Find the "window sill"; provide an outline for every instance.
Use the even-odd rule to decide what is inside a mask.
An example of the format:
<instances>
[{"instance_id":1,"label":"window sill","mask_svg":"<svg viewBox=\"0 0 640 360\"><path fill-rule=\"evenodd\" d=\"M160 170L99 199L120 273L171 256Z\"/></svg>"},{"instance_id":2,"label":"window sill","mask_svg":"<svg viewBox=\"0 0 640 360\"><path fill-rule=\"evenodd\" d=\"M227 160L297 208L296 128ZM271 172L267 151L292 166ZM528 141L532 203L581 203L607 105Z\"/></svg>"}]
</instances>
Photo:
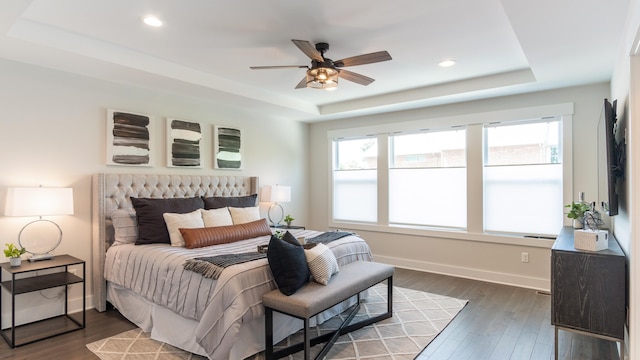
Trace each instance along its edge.
<instances>
[{"instance_id":1,"label":"window sill","mask_svg":"<svg viewBox=\"0 0 640 360\"><path fill-rule=\"evenodd\" d=\"M474 233L463 230L446 230L424 227L414 227L370 224L351 222L330 222L330 228L349 230L356 230L403 235L421 236L425 237L449 239L464 241L482 242L499 244L545 248L551 248L555 239L527 237L523 235L513 235L482 233Z\"/></svg>"}]
</instances>

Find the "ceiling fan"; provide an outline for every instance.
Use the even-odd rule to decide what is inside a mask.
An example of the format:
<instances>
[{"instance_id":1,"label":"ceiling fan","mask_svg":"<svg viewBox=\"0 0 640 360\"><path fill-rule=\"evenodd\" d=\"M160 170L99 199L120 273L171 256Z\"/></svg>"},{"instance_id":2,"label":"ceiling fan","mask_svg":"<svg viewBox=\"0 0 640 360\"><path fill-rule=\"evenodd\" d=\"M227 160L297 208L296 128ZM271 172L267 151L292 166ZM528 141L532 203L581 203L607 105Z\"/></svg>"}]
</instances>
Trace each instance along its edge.
<instances>
[{"instance_id":1,"label":"ceiling fan","mask_svg":"<svg viewBox=\"0 0 640 360\"><path fill-rule=\"evenodd\" d=\"M363 75L342 69L344 67L367 64L391 60L390 54L386 51L382 51L355 56L334 61L324 57L324 53L329 50L329 43L320 42L314 45L310 42L305 40L292 40L293 43L305 54L311 59L311 67L304 65L264 66L253 66L249 68L254 70L271 69L294 68L307 68L306 76L297 84L296 89L308 87L320 89L332 89L338 86L338 77L354 82L361 85L368 85L375 80Z\"/></svg>"}]
</instances>

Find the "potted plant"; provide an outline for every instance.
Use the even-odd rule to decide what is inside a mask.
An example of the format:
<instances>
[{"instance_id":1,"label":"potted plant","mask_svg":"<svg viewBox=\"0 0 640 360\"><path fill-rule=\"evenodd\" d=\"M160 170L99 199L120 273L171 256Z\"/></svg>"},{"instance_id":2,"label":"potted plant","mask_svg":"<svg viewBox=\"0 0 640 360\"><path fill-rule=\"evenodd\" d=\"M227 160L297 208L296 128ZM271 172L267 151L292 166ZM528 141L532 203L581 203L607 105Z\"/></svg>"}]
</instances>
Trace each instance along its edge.
<instances>
[{"instance_id":1,"label":"potted plant","mask_svg":"<svg viewBox=\"0 0 640 360\"><path fill-rule=\"evenodd\" d=\"M579 202L577 203L573 202L570 204L564 206L570 209L568 213L567 212L567 217L574 220L573 221L574 228L582 228L584 220L584 215L586 211L590 210L590 205L586 203Z\"/></svg>"},{"instance_id":2,"label":"potted plant","mask_svg":"<svg viewBox=\"0 0 640 360\"><path fill-rule=\"evenodd\" d=\"M27 250L24 248L20 248L16 247L13 243L8 243L10 244L6 244L7 249L4 249L4 253L7 258L9 258L10 264L12 266L20 266L21 262L21 258L20 256L24 254Z\"/></svg>"},{"instance_id":3,"label":"potted plant","mask_svg":"<svg viewBox=\"0 0 640 360\"><path fill-rule=\"evenodd\" d=\"M296 220L288 214L284 219L284 220L288 227L292 226L291 225L291 221Z\"/></svg>"}]
</instances>

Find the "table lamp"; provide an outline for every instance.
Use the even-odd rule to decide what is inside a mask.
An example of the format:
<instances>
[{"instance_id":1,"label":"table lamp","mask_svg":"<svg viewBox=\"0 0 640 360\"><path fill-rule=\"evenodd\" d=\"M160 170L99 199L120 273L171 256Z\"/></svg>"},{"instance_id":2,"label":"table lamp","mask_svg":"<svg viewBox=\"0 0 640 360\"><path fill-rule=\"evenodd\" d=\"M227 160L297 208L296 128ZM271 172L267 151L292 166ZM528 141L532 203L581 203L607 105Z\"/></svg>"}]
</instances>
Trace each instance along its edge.
<instances>
[{"instance_id":1,"label":"table lamp","mask_svg":"<svg viewBox=\"0 0 640 360\"><path fill-rule=\"evenodd\" d=\"M273 185L271 186L263 186L261 194L261 202L268 202L272 203L267 213L269 221L271 222L274 227L278 227L283 226L279 223L284 219L284 211L280 203L292 201L291 200L290 186Z\"/></svg>"},{"instance_id":2,"label":"table lamp","mask_svg":"<svg viewBox=\"0 0 640 360\"><path fill-rule=\"evenodd\" d=\"M73 188L21 187L8 188L5 207L5 216L36 216L40 218L25 225L21 230L18 236L18 242L21 247L25 248L28 253L32 254L28 261L46 260L54 258L51 252L62 242L62 231L59 225L50 220L43 219L42 216L63 215L73 215Z\"/></svg>"}]
</instances>

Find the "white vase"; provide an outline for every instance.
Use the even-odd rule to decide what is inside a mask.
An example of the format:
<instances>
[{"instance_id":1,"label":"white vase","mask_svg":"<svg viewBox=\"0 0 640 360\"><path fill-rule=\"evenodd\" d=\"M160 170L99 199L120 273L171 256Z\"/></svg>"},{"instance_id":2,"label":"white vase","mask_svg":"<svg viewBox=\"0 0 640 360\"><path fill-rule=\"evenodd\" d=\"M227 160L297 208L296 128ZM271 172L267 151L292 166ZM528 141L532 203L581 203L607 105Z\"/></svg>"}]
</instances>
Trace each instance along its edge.
<instances>
[{"instance_id":1,"label":"white vase","mask_svg":"<svg viewBox=\"0 0 640 360\"><path fill-rule=\"evenodd\" d=\"M21 264L21 260L23 260L19 257L11 257L13 258L9 258L10 266L15 267L20 266Z\"/></svg>"},{"instance_id":2,"label":"white vase","mask_svg":"<svg viewBox=\"0 0 640 360\"><path fill-rule=\"evenodd\" d=\"M582 229L583 227L583 223L577 219L573 219L573 225L574 229Z\"/></svg>"}]
</instances>

